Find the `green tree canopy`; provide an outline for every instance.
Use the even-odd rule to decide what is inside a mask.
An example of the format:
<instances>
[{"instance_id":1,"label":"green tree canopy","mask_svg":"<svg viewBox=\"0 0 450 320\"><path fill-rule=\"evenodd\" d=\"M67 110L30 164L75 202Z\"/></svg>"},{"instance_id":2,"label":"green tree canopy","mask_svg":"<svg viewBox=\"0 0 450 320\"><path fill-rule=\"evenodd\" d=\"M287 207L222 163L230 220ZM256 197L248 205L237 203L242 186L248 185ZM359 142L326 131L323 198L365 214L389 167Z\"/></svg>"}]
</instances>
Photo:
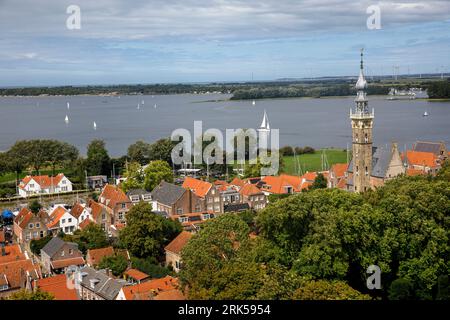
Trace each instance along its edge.
<instances>
[{"instance_id":1,"label":"green tree canopy","mask_svg":"<svg viewBox=\"0 0 450 320\"><path fill-rule=\"evenodd\" d=\"M153 257L158 258L162 255L164 246L168 244L172 239L182 231L182 225L176 220L167 219L153 213L150 204L141 202L131 208L127 215L127 225L120 231L119 238L121 243L136 257Z\"/></svg>"},{"instance_id":2,"label":"green tree canopy","mask_svg":"<svg viewBox=\"0 0 450 320\"><path fill-rule=\"evenodd\" d=\"M118 277L122 275L124 273L128 266L128 262L126 258L122 255L116 255L112 256L107 256L103 258L100 262L98 266L99 269L110 269L112 272L114 276Z\"/></svg>"},{"instance_id":3,"label":"green tree canopy","mask_svg":"<svg viewBox=\"0 0 450 320\"><path fill-rule=\"evenodd\" d=\"M9 300L54 300L54 296L52 294L39 290L35 292L30 291L23 289L16 292L15 292L8 297Z\"/></svg>"},{"instance_id":4,"label":"green tree canopy","mask_svg":"<svg viewBox=\"0 0 450 320\"><path fill-rule=\"evenodd\" d=\"M105 146L105 142L102 140L94 140L87 146L87 159L86 164L88 175L110 175L110 165L111 161Z\"/></svg>"},{"instance_id":5,"label":"green tree canopy","mask_svg":"<svg viewBox=\"0 0 450 320\"><path fill-rule=\"evenodd\" d=\"M173 182L174 178L173 176L173 172L171 168L167 162L162 160L157 160L151 162L144 171L145 178L144 179L144 186L147 191L151 191L163 180L167 182Z\"/></svg>"},{"instance_id":6,"label":"green tree canopy","mask_svg":"<svg viewBox=\"0 0 450 320\"><path fill-rule=\"evenodd\" d=\"M139 140L132 144L128 147L127 156L129 157L130 161L139 163L139 164L143 165L149 162L151 153L151 145L141 140Z\"/></svg>"}]
</instances>

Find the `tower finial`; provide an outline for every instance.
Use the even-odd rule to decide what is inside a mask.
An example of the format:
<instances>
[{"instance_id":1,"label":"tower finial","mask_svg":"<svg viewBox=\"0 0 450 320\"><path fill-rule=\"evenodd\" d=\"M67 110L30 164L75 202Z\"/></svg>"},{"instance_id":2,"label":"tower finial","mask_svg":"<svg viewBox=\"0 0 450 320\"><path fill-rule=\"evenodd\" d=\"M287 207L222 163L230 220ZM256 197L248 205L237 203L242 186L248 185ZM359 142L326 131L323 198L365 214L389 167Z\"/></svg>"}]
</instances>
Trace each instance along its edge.
<instances>
[{"instance_id":1,"label":"tower finial","mask_svg":"<svg viewBox=\"0 0 450 320\"><path fill-rule=\"evenodd\" d=\"M360 53L361 51L361 56L360 69L363 70L363 54L364 48L361 48Z\"/></svg>"}]
</instances>

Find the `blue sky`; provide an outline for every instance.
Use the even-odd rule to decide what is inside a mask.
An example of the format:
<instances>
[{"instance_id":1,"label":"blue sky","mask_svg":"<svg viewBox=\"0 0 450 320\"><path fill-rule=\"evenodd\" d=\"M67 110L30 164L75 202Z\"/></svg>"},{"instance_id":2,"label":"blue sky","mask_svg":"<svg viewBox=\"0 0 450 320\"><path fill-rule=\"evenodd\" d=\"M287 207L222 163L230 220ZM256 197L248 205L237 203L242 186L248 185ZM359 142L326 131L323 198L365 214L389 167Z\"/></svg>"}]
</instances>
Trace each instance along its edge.
<instances>
[{"instance_id":1,"label":"blue sky","mask_svg":"<svg viewBox=\"0 0 450 320\"><path fill-rule=\"evenodd\" d=\"M268 80L287 77L306 77L355 75L358 71L359 48L365 47L367 74L392 74L392 65L398 65L401 73L450 72L450 1L439 0L421 1L405 0L401 1L293 0L202 0L152 0L148 1L102 0L91 1L63 0L0 0L0 86L28 86L53 85L234 81L251 80L252 72L255 80ZM66 29L67 8L71 3L81 7L81 30ZM381 12L381 30L369 30L366 25L367 7L374 4L379 5Z\"/></svg>"}]
</instances>

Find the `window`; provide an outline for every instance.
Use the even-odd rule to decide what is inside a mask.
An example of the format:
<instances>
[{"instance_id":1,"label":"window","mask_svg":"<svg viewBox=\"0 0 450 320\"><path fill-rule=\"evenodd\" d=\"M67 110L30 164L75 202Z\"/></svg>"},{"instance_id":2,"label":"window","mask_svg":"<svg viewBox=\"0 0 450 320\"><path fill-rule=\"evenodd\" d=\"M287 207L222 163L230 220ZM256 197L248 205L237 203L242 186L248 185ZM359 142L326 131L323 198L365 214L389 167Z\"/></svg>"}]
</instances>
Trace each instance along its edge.
<instances>
[{"instance_id":1,"label":"window","mask_svg":"<svg viewBox=\"0 0 450 320\"><path fill-rule=\"evenodd\" d=\"M72 218L68 218L68 223L71 223L72 222Z\"/></svg>"},{"instance_id":2,"label":"window","mask_svg":"<svg viewBox=\"0 0 450 320\"><path fill-rule=\"evenodd\" d=\"M38 237L38 233L39 232L35 231L33 233L33 239L37 238Z\"/></svg>"},{"instance_id":3,"label":"window","mask_svg":"<svg viewBox=\"0 0 450 320\"><path fill-rule=\"evenodd\" d=\"M176 211L177 214L183 214L183 209L181 208L177 208Z\"/></svg>"},{"instance_id":4,"label":"window","mask_svg":"<svg viewBox=\"0 0 450 320\"><path fill-rule=\"evenodd\" d=\"M177 260L176 262L175 260L175 265L176 269L180 269L181 267L181 263Z\"/></svg>"},{"instance_id":5,"label":"window","mask_svg":"<svg viewBox=\"0 0 450 320\"><path fill-rule=\"evenodd\" d=\"M198 203L195 207L195 212L197 212L201 211L201 207Z\"/></svg>"},{"instance_id":6,"label":"window","mask_svg":"<svg viewBox=\"0 0 450 320\"><path fill-rule=\"evenodd\" d=\"M81 216L81 221L85 220L84 219L84 216Z\"/></svg>"},{"instance_id":7,"label":"window","mask_svg":"<svg viewBox=\"0 0 450 320\"><path fill-rule=\"evenodd\" d=\"M66 180L62 180L62 184L66 184Z\"/></svg>"},{"instance_id":8,"label":"window","mask_svg":"<svg viewBox=\"0 0 450 320\"><path fill-rule=\"evenodd\" d=\"M40 228L40 223L36 223L35 227L36 225L36 228Z\"/></svg>"},{"instance_id":9,"label":"window","mask_svg":"<svg viewBox=\"0 0 450 320\"><path fill-rule=\"evenodd\" d=\"M368 136L366 132L365 137L365 143L368 143Z\"/></svg>"},{"instance_id":10,"label":"window","mask_svg":"<svg viewBox=\"0 0 450 320\"><path fill-rule=\"evenodd\" d=\"M65 219L63 219L61 221L63 225L65 223Z\"/></svg>"},{"instance_id":11,"label":"window","mask_svg":"<svg viewBox=\"0 0 450 320\"><path fill-rule=\"evenodd\" d=\"M214 200L214 202L220 202L220 197L215 197Z\"/></svg>"},{"instance_id":12,"label":"window","mask_svg":"<svg viewBox=\"0 0 450 320\"><path fill-rule=\"evenodd\" d=\"M44 231L40 231L40 238L43 238L44 236Z\"/></svg>"},{"instance_id":13,"label":"window","mask_svg":"<svg viewBox=\"0 0 450 320\"><path fill-rule=\"evenodd\" d=\"M32 223L29 224L29 229L32 229L34 226L34 224Z\"/></svg>"},{"instance_id":14,"label":"window","mask_svg":"<svg viewBox=\"0 0 450 320\"><path fill-rule=\"evenodd\" d=\"M366 165L365 170L365 175L368 176L368 168Z\"/></svg>"},{"instance_id":15,"label":"window","mask_svg":"<svg viewBox=\"0 0 450 320\"><path fill-rule=\"evenodd\" d=\"M355 142L358 142L358 134L355 134Z\"/></svg>"},{"instance_id":16,"label":"window","mask_svg":"<svg viewBox=\"0 0 450 320\"><path fill-rule=\"evenodd\" d=\"M208 203L212 203L213 202L213 198L211 197L208 198Z\"/></svg>"},{"instance_id":17,"label":"window","mask_svg":"<svg viewBox=\"0 0 450 320\"><path fill-rule=\"evenodd\" d=\"M29 188L34 188L34 184L29 184Z\"/></svg>"},{"instance_id":18,"label":"window","mask_svg":"<svg viewBox=\"0 0 450 320\"><path fill-rule=\"evenodd\" d=\"M119 213L118 216L119 220L123 220L123 213Z\"/></svg>"},{"instance_id":19,"label":"window","mask_svg":"<svg viewBox=\"0 0 450 320\"><path fill-rule=\"evenodd\" d=\"M102 220L105 220L106 219L106 215L103 211L102 216Z\"/></svg>"},{"instance_id":20,"label":"window","mask_svg":"<svg viewBox=\"0 0 450 320\"><path fill-rule=\"evenodd\" d=\"M122 203L121 207L122 205L122 209L125 209L126 208L126 204L124 203Z\"/></svg>"},{"instance_id":21,"label":"window","mask_svg":"<svg viewBox=\"0 0 450 320\"><path fill-rule=\"evenodd\" d=\"M62 192L68 191L68 190L67 186L63 186L61 189L61 191L64 191Z\"/></svg>"},{"instance_id":22,"label":"window","mask_svg":"<svg viewBox=\"0 0 450 320\"><path fill-rule=\"evenodd\" d=\"M179 217L178 219L180 223L188 222L189 220L189 218L187 217Z\"/></svg>"}]
</instances>

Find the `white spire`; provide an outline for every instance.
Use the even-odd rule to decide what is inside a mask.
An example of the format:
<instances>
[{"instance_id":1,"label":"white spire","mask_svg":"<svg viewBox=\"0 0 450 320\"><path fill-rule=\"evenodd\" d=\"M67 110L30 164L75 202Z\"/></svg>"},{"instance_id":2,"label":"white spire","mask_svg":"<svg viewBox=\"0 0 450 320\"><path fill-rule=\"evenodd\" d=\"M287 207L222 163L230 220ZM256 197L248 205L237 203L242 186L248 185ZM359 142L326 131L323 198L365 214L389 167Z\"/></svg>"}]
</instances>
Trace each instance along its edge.
<instances>
[{"instance_id":1,"label":"white spire","mask_svg":"<svg viewBox=\"0 0 450 320\"><path fill-rule=\"evenodd\" d=\"M270 130L270 127L268 117L266 111L267 110L264 110L264 114L262 122L260 127L261 129L265 129Z\"/></svg>"},{"instance_id":2,"label":"white spire","mask_svg":"<svg viewBox=\"0 0 450 320\"><path fill-rule=\"evenodd\" d=\"M363 90L367 88L367 82L365 79L363 69L363 49L361 49L361 60L359 77L355 87L356 87L357 90Z\"/></svg>"}]
</instances>

